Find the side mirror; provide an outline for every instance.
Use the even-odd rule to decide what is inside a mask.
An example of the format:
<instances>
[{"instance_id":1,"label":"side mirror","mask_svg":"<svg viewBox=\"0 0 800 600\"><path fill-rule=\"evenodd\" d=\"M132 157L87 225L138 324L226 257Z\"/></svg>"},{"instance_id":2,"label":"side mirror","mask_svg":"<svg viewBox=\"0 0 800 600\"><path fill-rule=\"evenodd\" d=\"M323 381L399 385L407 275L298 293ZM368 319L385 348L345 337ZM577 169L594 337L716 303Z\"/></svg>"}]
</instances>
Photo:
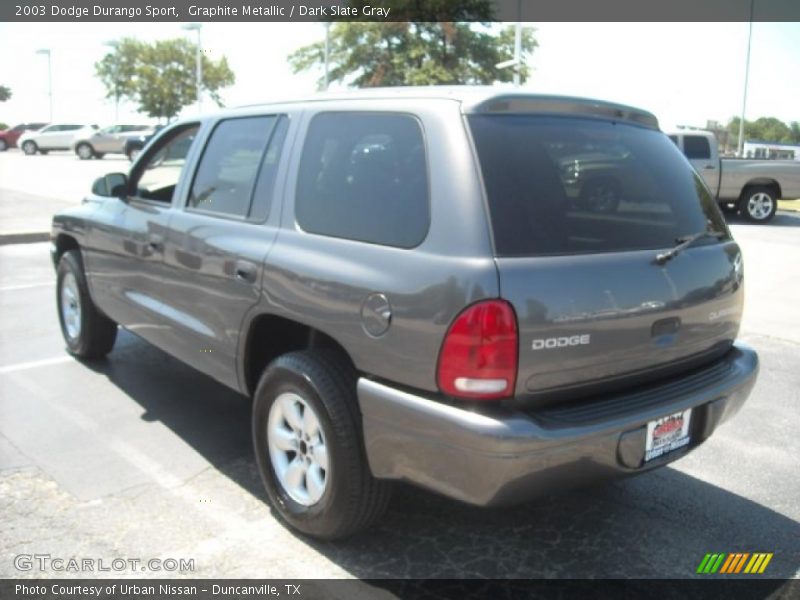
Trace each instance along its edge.
<instances>
[{"instance_id":1,"label":"side mirror","mask_svg":"<svg viewBox=\"0 0 800 600\"><path fill-rule=\"evenodd\" d=\"M92 188L92 193L98 196L123 198L127 195L128 189L128 180L126 175L122 173L111 173L99 178L94 181Z\"/></svg>"}]
</instances>

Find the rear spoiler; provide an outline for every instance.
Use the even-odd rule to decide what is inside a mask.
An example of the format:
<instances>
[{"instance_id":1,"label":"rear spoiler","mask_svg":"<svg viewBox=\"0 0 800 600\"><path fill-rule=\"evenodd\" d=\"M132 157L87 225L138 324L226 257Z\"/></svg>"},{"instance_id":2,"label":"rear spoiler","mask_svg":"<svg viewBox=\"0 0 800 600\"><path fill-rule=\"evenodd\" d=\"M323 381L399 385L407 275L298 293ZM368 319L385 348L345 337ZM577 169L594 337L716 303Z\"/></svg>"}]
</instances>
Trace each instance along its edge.
<instances>
[{"instance_id":1,"label":"rear spoiler","mask_svg":"<svg viewBox=\"0 0 800 600\"><path fill-rule=\"evenodd\" d=\"M464 107L464 112L471 113L534 114L579 115L598 117L618 121L624 121L658 130L659 126L657 119L652 113L632 107L596 100L570 97L548 96L537 96L518 94L505 94L486 99L476 104Z\"/></svg>"}]
</instances>

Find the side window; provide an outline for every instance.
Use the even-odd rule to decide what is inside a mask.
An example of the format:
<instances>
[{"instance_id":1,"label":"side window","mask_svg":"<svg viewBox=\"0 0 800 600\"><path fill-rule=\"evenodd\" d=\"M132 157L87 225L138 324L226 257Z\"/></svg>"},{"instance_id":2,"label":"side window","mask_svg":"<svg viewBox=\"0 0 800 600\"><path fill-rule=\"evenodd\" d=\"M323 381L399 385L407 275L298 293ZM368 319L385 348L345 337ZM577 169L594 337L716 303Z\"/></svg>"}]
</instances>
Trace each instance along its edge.
<instances>
[{"instance_id":1,"label":"side window","mask_svg":"<svg viewBox=\"0 0 800 600\"><path fill-rule=\"evenodd\" d=\"M245 218L249 213L256 177L276 120L275 116L236 118L224 120L217 124L203 152L192 185L188 201L188 208L208 212Z\"/></svg>"},{"instance_id":2,"label":"side window","mask_svg":"<svg viewBox=\"0 0 800 600\"><path fill-rule=\"evenodd\" d=\"M300 227L307 232L397 247L412 248L422 242L428 230L429 214L427 163L421 127L413 116L400 114L360 112L342 113L319 113L312 119L303 148L297 181L296 218Z\"/></svg>"},{"instance_id":3,"label":"side window","mask_svg":"<svg viewBox=\"0 0 800 600\"><path fill-rule=\"evenodd\" d=\"M145 163L137 167L131 178L131 189L135 190L135 195L141 198L170 203L176 186L180 178L189 151L199 128L198 124L191 124L172 131L165 137L157 141L149 151Z\"/></svg>"},{"instance_id":4,"label":"side window","mask_svg":"<svg viewBox=\"0 0 800 600\"><path fill-rule=\"evenodd\" d=\"M710 146L707 137L687 135L683 137L684 147L684 153L688 159L707 159L711 157Z\"/></svg>"}]
</instances>

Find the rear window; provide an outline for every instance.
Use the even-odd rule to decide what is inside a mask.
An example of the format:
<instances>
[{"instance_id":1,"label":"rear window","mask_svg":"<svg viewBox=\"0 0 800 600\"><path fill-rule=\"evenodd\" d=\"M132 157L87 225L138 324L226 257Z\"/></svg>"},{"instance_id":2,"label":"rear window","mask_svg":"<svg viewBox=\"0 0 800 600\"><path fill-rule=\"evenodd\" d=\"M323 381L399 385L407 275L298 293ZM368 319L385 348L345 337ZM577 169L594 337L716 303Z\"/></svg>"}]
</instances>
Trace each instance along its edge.
<instances>
[{"instance_id":1,"label":"rear window","mask_svg":"<svg viewBox=\"0 0 800 600\"><path fill-rule=\"evenodd\" d=\"M725 232L724 220L703 183L668 137L657 131L637 126L585 118L514 115L473 115L469 121L481 166L488 199L496 253L501 256L559 255L661 248L675 245L676 238L705 230Z\"/></svg>"}]
</instances>

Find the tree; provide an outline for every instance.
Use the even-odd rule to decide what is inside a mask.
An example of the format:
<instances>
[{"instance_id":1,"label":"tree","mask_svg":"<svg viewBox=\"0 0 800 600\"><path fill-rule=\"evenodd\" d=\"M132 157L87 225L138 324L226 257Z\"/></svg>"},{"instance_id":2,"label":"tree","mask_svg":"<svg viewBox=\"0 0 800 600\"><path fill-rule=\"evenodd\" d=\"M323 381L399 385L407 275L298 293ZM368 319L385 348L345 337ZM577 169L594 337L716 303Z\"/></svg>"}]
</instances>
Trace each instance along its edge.
<instances>
[{"instance_id":1,"label":"tree","mask_svg":"<svg viewBox=\"0 0 800 600\"><path fill-rule=\"evenodd\" d=\"M761 117L753 121L745 120L744 135L745 140L749 139L754 140L761 140L770 142L789 143L800 144L800 124L793 122L790 126L775 117ZM738 117L734 117L729 121L728 128L731 138L738 141L740 123L741 119Z\"/></svg>"},{"instance_id":2,"label":"tree","mask_svg":"<svg viewBox=\"0 0 800 600\"><path fill-rule=\"evenodd\" d=\"M498 69L495 64L514 58L514 26L506 27L497 35L481 24L461 22L435 22L339 22L332 24L330 32L329 63L329 80L359 87L412 85L473 84L489 84L496 81L507 82L513 80L513 69ZM289 56L289 62L295 73L324 65L324 42L318 42L298 49ZM525 62L537 45L531 29L525 28L522 37L522 65L520 71L521 80L525 81L530 73Z\"/></svg>"},{"instance_id":3,"label":"tree","mask_svg":"<svg viewBox=\"0 0 800 600\"><path fill-rule=\"evenodd\" d=\"M196 98L196 46L187 39L180 38L148 44L131 38L126 38L119 41L116 48L95 65L97 75L105 85L108 97L125 98L139 105L139 111L145 113L150 117L172 119L185 107L192 104ZM222 106L220 90L235 83L235 77L225 56L215 61L202 54L202 88L218 106Z\"/></svg>"},{"instance_id":4,"label":"tree","mask_svg":"<svg viewBox=\"0 0 800 600\"><path fill-rule=\"evenodd\" d=\"M4 102L10 99L12 95L12 92L10 88L6 86L0 85L0 102Z\"/></svg>"}]
</instances>

